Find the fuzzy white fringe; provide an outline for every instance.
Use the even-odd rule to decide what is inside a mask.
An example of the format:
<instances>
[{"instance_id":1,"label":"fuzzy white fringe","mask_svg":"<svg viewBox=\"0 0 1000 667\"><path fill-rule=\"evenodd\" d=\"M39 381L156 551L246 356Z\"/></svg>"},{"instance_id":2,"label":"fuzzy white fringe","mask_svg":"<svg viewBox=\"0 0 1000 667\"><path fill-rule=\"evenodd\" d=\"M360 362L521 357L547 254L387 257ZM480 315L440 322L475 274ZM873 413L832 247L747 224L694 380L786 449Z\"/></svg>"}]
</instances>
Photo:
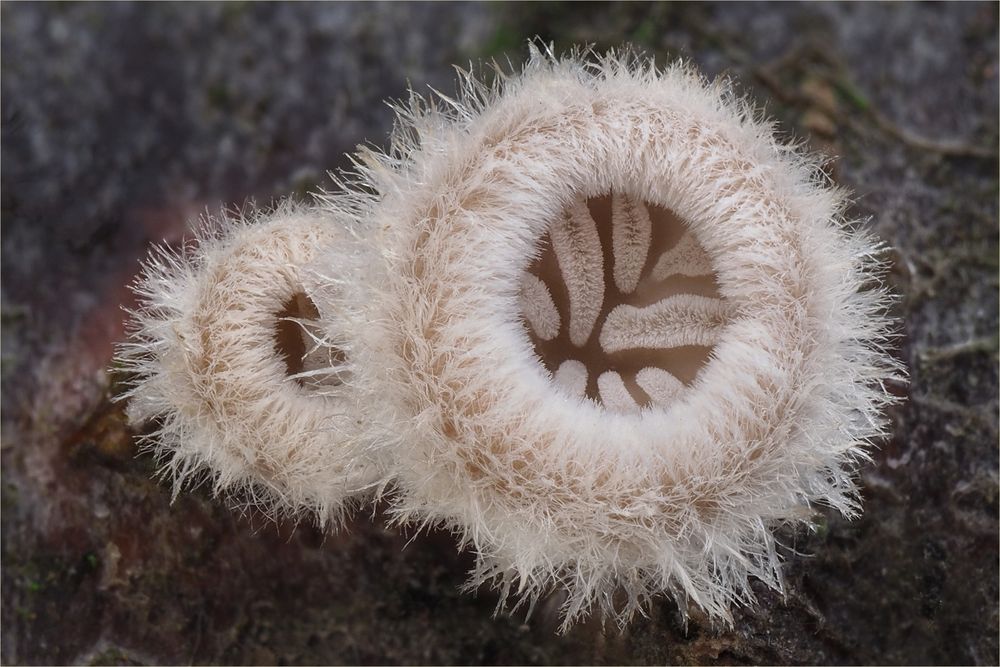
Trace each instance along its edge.
<instances>
[{"instance_id":1,"label":"fuzzy white fringe","mask_svg":"<svg viewBox=\"0 0 1000 667\"><path fill-rule=\"evenodd\" d=\"M845 193L827 183L815 159L775 140L772 129L723 81L708 83L683 64L661 70L626 53L556 57L534 51L520 75L499 74L489 87L463 71L458 99L413 97L402 107L387 153L360 152L355 174L310 212L285 210L258 226L235 225L180 258L162 254L148 265L133 340L121 355L141 377L129 404L132 419L161 418L154 442L178 481L200 467L214 470L216 487L249 489L277 506L334 516L353 492L393 485L392 511L398 522L451 529L478 557L469 588L491 581L503 595L529 604L553 588L565 589L564 628L594 605L624 624L652 595L668 590L718 619L730 619L731 604L752 602L751 575L778 590L783 585L772 529L783 522L807 521L818 502L852 516L858 511L854 469L871 442L885 436L886 381L902 373L884 349L891 329L876 240L843 216ZM571 201L621 192L681 215L716 269L720 294L735 310L706 367L668 406L620 414L559 390L539 362L523 326L521 286L539 240ZM320 250L320 278L310 295L320 308L329 344L345 352L353 369L336 396L305 396L285 379L265 332L275 307ZM309 232L283 233L288 218Z\"/></svg>"},{"instance_id":2,"label":"fuzzy white fringe","mask_svg":"<svg viewBox=\"0 0 1000 667\"><path fill-rule=\"evenodd\" d=\"M126 413L134 424L157 420L157 428L143 440L161 461L163 474L173 480L175 495L185 484L211 480L215 494L224 494L238 504L258 505L277 515L299 516L306 512L321 524L336 524L357 497L376 489L384 474L374 432L360 417L359 403L373 400L362 371L323 352L336 349L353 361L356 355L339 331L354 316L353 302L309 266L323 250L347 277L361 253L347 231L311 210L285 203L273 212L254 211L248 216L207 219L195 238L177 253L161 247L151 253L134 288L141 306L131 314L130 340L119 347L117 358L123 371L134 377ZM286 303L300 293L311 299L320 310L321 329L301 320L305 368L298 376L289 376L275 339L279 316Z\"/></svg>"}]
</instances>

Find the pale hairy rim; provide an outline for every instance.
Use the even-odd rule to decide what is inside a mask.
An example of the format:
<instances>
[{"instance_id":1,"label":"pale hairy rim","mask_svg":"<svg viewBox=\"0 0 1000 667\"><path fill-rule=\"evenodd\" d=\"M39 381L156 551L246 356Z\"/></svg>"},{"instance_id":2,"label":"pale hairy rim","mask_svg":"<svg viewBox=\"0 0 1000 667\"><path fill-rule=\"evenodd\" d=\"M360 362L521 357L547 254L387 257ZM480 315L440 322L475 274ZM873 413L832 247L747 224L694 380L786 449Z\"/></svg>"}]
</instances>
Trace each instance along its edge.
<instances>
[{"instance_id":1,"label":"pale hairy rim","mask_svg":"<svg viewBox=\"0 0 1000 667\"><path fill-rule=\"evenodd\" d=\"M201 424L208 417L213 432L206 432L200 455L214 460L225 471L245 470L280 499L302 485L300 467L317 455L322 442L331 439L330 429L337 423L339 413L350 404L344 401L351 388L335 383L328 385L305 383L290 371L298 369L298 360L286 358L289 351L281 348L282 337L301 335L301 345L291 346L298 352L327 355L328 347L317 346L303 327L313 314L311 264L332 237L326 226L310 217L292 217L228 230L229 238L207 254L199 270L207 279L202 282L186 325L181 350L196 399L187 406ZM321 497L326 491L302 487L301 491ZM291 314L302 322L281 321ZM321 359L312 365L323 367Z\"/></svg>"},{"instance_id":2,"label":"pale hairy rim","mask_svg":"<svg viewBox=\"0 0 1000 667\"><path fill-rule=\"evenodd\" d=\"M160 428L143 439L162 463L161 474L173 480L175 494L189 482L210 479L215 493L224 494L239 506L259 506L271 515L309 516L323 526L337 525L382 478L385 462L367 447L370 435L359 415L359 385L370 391L349 366L350 339L336 326L355 309L353 304L328 290L316 264L320 257L351 252L340 225L320 212L286 203L272 212L206 221L195 241L178 254L163 250L148 263L143 280L137 286L142 308L135 313L133 340L123 347L122 359L141 376L130 393L129 418L135 423L158 419Z\"/></svg>"}]
</instances>

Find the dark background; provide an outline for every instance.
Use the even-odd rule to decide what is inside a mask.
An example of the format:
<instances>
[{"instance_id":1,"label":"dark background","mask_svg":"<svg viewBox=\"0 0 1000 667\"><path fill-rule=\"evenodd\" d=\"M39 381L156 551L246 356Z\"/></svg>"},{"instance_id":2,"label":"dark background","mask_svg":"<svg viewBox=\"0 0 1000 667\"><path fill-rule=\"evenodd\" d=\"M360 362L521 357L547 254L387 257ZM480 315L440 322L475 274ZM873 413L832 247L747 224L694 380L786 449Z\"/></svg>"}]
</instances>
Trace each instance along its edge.
<instances>
[{"instance_id":1,"label":"dark background","mask_svg":"<svg viewBox=\"0 0 1000 667\"><path fill-rule=\"evenodd\" d=\"M2 3L2 658L5 663L590 663L998 663L998 89L997 4L475 4L34 4ZM800 555L788 554L786 598L760 588L759 606L737 612L734 629L713 628L696 612L685 626L674 601L663 596L621 633L594 620L557 636L557 597L539 605L534 616L494 614L495 596L458 593L471 561L446 533L411 537L362 515L335 536L234 513L201 490L172 499L108 397L118 390L107 368L130 296L126 288L150 242L181 240L189 220L205 210L313 191L363 141L382 146L393 119L382 99L404 97L406 86L454 91L452 65L507 54L516 65L526 56L525 39L537 35L561 48L585 41L604 47L630 40L661 60L688 57L708 75L729 74L779 122L779 132L835 157L830 173L858 194L855 208L894 249L891 279L901 298L904 337L898 350L913 377L893 415L893 435L861 471L866 513L854 523L823 512L817 531L783 536Z\"/></svg>"}]
</instances>

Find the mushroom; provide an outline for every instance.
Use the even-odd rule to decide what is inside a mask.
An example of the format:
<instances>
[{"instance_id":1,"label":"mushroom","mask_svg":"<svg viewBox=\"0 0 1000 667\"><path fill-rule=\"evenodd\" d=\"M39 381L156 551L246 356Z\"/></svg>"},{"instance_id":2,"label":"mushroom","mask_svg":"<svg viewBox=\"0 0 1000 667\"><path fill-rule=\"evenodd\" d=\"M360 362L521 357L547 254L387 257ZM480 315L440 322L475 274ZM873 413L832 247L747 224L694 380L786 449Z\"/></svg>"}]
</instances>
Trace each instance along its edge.
<instances>
[{"instance_id":1,"label":"mushroom","mask_svg":"<svg viewBox=\"0 0 1000 667\"><path fill-rule=\"evenodd\" d=\"M451 529L478 557L470 588L490 581L502 594L530 603L552 588L565 589L564 629L596 603L622 624L653 594L671 590L717 619L729 620L731 604L752 601L751 576L780 591L782 583L773 527L809 519L814 504L830 505L850 517L859 511L854 469L885 431L886 381L902 372L884 348L891 328L876 239L844 215L846 192L829 184L814 158L782 143L725 81L707 82L683 63L660 69L627 53L557 57L534 50L524 71L487 86L463 71L460 96L429 102L416 98L402 113L387 156L367 155L363 174L379 202L369 211L386 261L372 287L373 337L384 365L386 394L408 426L392 465L396 520Z\"/></svg>"},{"instance_id":2,"label":"mushroom","mask_svg":"<svg viewBox=\"0 0 1000 667\"><path fill-rule=\"evenodd\" d=\"M119 347L118 360L133 377L132 388L119 399L128 399L127 414L133 424L155 422L157 427L142 440L163 464L162 473L174 481L174 495L187 482L209 476L215 493L283 515L311 514L320 524L336 524L360 496L370 493L384 474L364 416L374 410L364 371L352 363L355 351L347 334L352 308L337 289L308 267L322 252L339 254L342 276L358 252L347 231L317 210L285 203L272 213L254 212L250 217L207 220L194 242L185 244L178 253L162 247L152 252L133 288L141 303L131 314L129 340Z\"/></svg>"}]
</instances>

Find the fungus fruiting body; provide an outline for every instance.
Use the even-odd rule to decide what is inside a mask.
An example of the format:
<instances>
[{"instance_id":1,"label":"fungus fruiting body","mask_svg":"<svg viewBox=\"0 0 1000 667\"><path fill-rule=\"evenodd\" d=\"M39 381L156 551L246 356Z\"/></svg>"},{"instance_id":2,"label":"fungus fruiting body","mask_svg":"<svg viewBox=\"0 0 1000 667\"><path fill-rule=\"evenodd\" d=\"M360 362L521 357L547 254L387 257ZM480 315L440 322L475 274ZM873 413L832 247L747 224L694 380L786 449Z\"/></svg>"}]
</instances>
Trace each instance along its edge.
<instances>
[{"instance_id":1,"label":"fungus fruiting body","mask_svg":"<svg viewBox=\"0 0 1000 667\"><path fill-rule=\"evenodd\" d=\"M135 424L157 420L157 429L145 438L178 490L189 479L208 474L217 492L285 514L310 513L323 523L337 520L353 497L370 490L383 474L358 417L358 402L366 400L354 369L345 358L351 342L330 334L351 312L332 286L317 295L322 279L309 265L332 244L340 253L340 271L350 262L349 235L311 210L286 204L270 214L258 212L248 218L208 219L196 239L177 252L162 248L152 253L135 287L141 306L132 314L131 339L118 350L122 368L134 374L134 385L128 393L128 415ZM331 308L322 314L316 304Z\"/></svg>"},{"instance_id":2,"label":"fungus fruiting body","mask_svg":"<svg viewBox=\"0 0 1000 667\"><path fill-rule=\"evenodd\" d=\"M410 415L408 436L397 457L395 511L402 520L443 526L455 531L479 558L470 586L491 580L501 591L529 601L553 587L566 589L565 620L568 625L595 602L620 621L629 617L649 594L671 589L717 618L728 618L731 603L752 600L748 577L782 586L772 527L808 515L814 502L832 505L849 516L857 511L853 470L867 443L884 434L882 381L897 371L881 347L887 333L886 294L870 285L878 244L843 215L844 193L828 184L813 159L781 143L723 83L708 84L681 64L659 72L652 64L610 54L591 62L535 55L523 73L487 88L466 75L459 99L409 109L382 168L369 171L383 197L374 215L388 266L374 301L394 402Z\"/></svg>"},{"instance_id":3,"label":"fungus fruiting body","mask_svg":"<svg viewBox=\"0 0 1000 667\"><path fill-rule=\"evenodd\" d=\"M780 561L772 531L777 524L808 519L816 503L853 515L859 510L853 473L868 444L885 434L886 381L901 373L884 348L891 327L874 239L844 215L845 193L829 184L814 159L781 142L723 80L709 84L681 63L661 70L628 54L553 56L534 52L524 70L487 86L463 71L458 98L427 102L416 96L403 107L387 153L361 152L356 173L287 230L282 216L203 241L192 257L157 259L147 270L133 343L123 355L140 374L130 410L136 420L160 416L157 447L181 480L196 467L213 470L217 486L246 488L285 509L307 508L320 517L333 516L361 489L392 489L385 497L397 522L451 529L478 557L470 588L489 581L506 597L530 603L552 588L565 590L564 628L595 604L623 623L652 595L667 590L718 619L729 619L731 604L751 601L750 576L781 589ZM290 328L279 336L298 351L296 367L282 362L271 337L283 309L296 305L316 319L309 336Z\"/></svg>"}]
</instances>

